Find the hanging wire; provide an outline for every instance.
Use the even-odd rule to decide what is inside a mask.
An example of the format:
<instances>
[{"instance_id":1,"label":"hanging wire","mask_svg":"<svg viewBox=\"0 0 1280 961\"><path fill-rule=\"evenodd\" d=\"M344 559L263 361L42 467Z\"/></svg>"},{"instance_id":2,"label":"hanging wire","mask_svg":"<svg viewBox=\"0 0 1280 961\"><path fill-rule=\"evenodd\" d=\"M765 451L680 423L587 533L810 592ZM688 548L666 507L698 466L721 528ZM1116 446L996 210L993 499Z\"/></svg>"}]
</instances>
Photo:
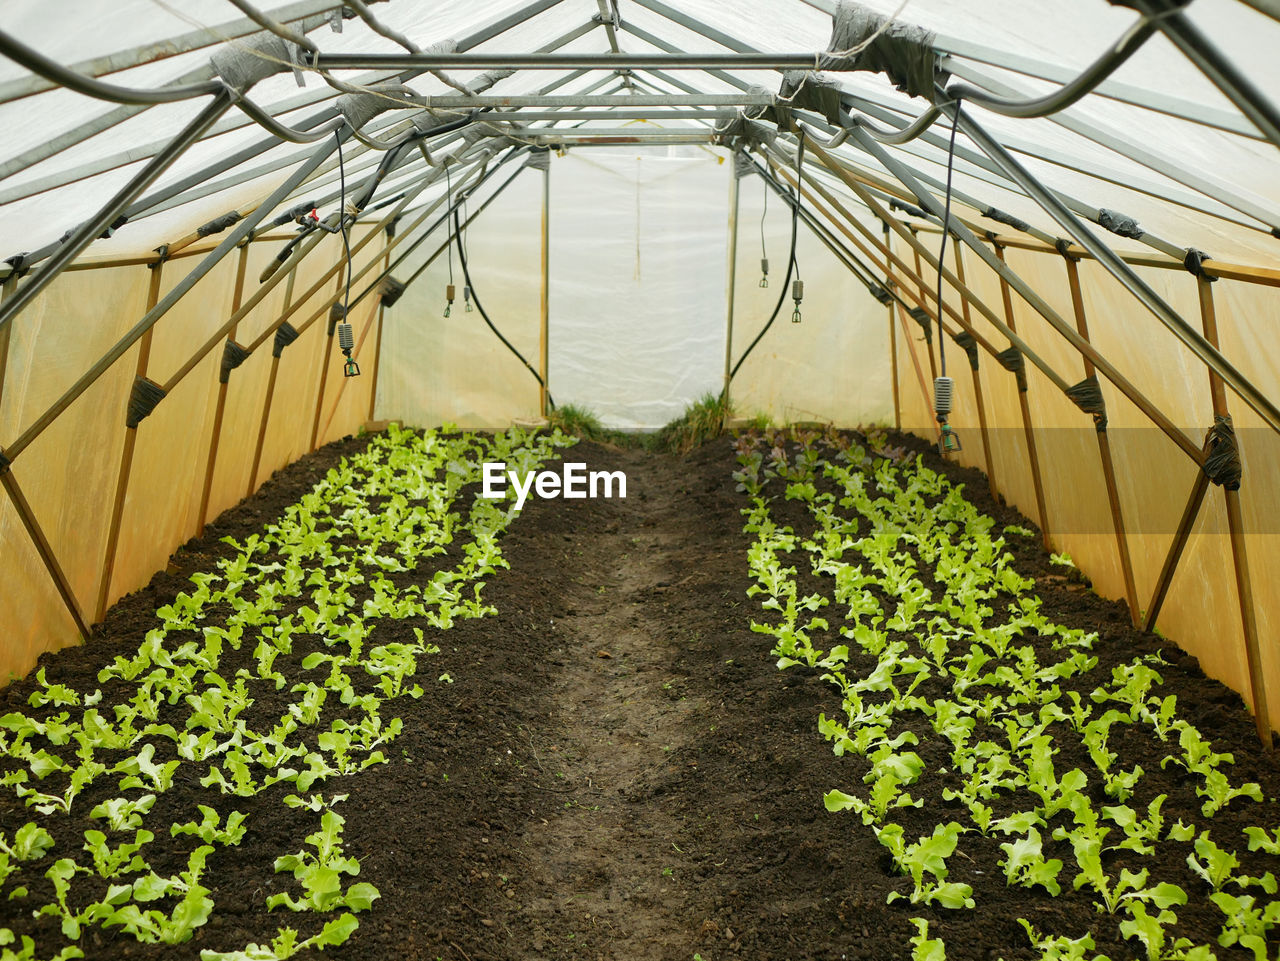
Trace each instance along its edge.
<instances>
[{"instance_id":1,"label":"hanging wire","mask_svg":"<svg viewBox=\"0 0 1280 961\"><path fill-rule=\"evenodd\" d=\"M958 99L956 102L948 153L947 174L942 235L938 262L936 302L937 306L938 336L941 376L946 377L945 337L943 327L943 278L945 253L950 232L950 216L952 197L955 150L961 104Z\"/></svg>"},{"instance_id":2,"label":"hanging wire","mask_svg":"<svg viewBox=\"0 0 1280 961\"><path fill-rule=\"evenodd\" d=\"M792 224L787 276L784 279L777 304L768 321L739 358L730 371L729 380L731 381L748 357L775 322L788 297L793 273L796 263L796 248L798 236L799 215L801 198L798 189L793 192L792 203ZM803 128L800 135L796 166L798 171L802 168L805 152L805 138Z\"/></svg>"},{"instance_id":3,"label":"hanging wire","mask_svg":"<svg viewBox=\"0 0 1280 961\"><path fill-rule=\"evenodd\" d=\"M760 230L762 265L762 277L760 283L761 288L768 286L768 261L765 231L765 226L768 210L768 204L770 191L768 184L764 182L763 187L764 192L762 216L760 222Z\"/></svg>"},{"instance_id":4,"label":"hanging wire","mask_svg":"<svg viewBox=\"0 0 1280 961\"><path fill-rule=\"evenodd\" d=\"M452 200L451 177L448 157L444 160L447 189L446 190L446 207L450 204ZM454 284L452 249L452 245L450 244L447 252L449 279L449 284L451 288Z\"/></svg>"},{"instance_id":5,"label":"hanging wire","mask_svg":"<svg viewBox=\"0 0 1280 961\"><path fill-rule=\"evenodd\" d=\"M352 256L349 239L349 227L347 223L345 173L345 168L341 134L335 131L339 164L340 196L340 212L339 225L343 240L346 262L346 275L343 308L343 315L345 319L350 300L350 292L352 276Z\"/></svg>"}]
</instances>

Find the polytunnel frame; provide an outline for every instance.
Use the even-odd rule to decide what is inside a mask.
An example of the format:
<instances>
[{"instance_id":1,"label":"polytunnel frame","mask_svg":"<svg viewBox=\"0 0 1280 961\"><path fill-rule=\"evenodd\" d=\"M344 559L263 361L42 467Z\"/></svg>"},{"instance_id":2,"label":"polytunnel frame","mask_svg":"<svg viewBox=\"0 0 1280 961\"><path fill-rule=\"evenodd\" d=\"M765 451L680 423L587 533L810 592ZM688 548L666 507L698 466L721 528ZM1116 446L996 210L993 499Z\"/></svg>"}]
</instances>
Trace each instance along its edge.
<instances>
[{"instance_id":1,"label":"polytunnel frame","mask_svg":"<svg viewBox=\"0 0 1280 961\"><path fill-rule=\"evenodd\" d=\"M1142 626L1152 628L1192 527L1207 493L1208 482L1221 480L1204 472L1207 447L1202 451L1178 429L1089 343L1077 263L1083 257L1095 259L1117 279L1208 367L1214 418L1229 419L1226 387L1229 386L1273 428L1280 429L1280 412L1219 353L1215 306L1210 283L1220 277L1280 287L1280 271L1220 263L1188 248L1185 263L1179 264L1175 259L1118 255L1081 223L1078 213L1100 223L1100 213L1047 189L994 138L955 104L939 104L987 155L987 161L978 164L1030 197L1076 239L1079 245L1053 237L1019 222L1009 224L1030 234L1034 242L982 231L982 241L959 216L946 220L946 228L957 240L955 272L946 268L921 244L916 235L922 230L940 230L934 223L944 223L939 202L921 181L927 179L874 141L883 139L864 125L855 125L840 137L851 137L862 150L881 163L905 191L860 172L835 158L821 144L816 134L808 137L817 160L807 158L810 165L829 171L883 222L884 237L882 241L867 229L811 175L810 184L831 205L831 210L821 207L813 193L805 189L805 171L797 166L794 178L785 169L795 165L776 145L763 147L768 160L769 175L757 169L777 189L777 175L789 180L797 194L793 202L800 213L806 200L884 273L883 300L888 306L896 424L901 427L900 390L894 313L907 335L905 340L926 397L929 395L908 329L908 316L929 330L935 322L939 330L957 341L968 336L971 346L965 345L974 375L988 481L996 490L977 368L977 347L995 357L1016 376L1040 521L1046 544L1051 537L1026 394L1022 358L1028 359L1094 419L1117 544L1126 584L1126 601L1136 624L1139 611L1106 433L1105 410L1090 410L1071 394L1072 388L1015 333L1012 293L1014 291L1052 326L1081 355L1086 381L1096 384L1099 371L1172 439L1200 469ZM577 72L566 76L582 76L588 70L602 68L616 71L625 88L634 91L639 82L633 71L645 71L689 93L682 102L676 95L650 97L645 106L737 104L739 107L756 101L750 95L717 99L660 72L670 69L702 70L741 89L747 87L724 69L794 68L806 71L807 77L819 60L812 54L777 54L756 51L712 27L657 0L634 0L640 5L687 29L732 49L730 54L688 54L623 21L604 0L599 0L601 15L565 37L576 40L597 25L605 26L612 54L554 54L549 50L525 56L466 54L461 42L456 48L464 53L443 54L411 50L407 55L372 55L316 54L313 66L320 71L369 66L421 72L440 69L511 68L573 69ZM233 344L236 320L248 312L241 303L248 243L269 238L254 236L254 227L313 175L336 144L325 143L274 194L246 216L234 211L239 222L232 233L162 301L157 298L163 264L171 254L162 247L159 257L129 262L148 262L152 270L147 313L125 339L132 338L123 348L118 343L96 366L104 370L140 339L143 340L135 373L135 394L137 385L145 381L151 327L202 276L233 249L240 248L232 320L211 344L213 345L230 331L229 345ZM1247 79L1222 70L1222 59L1212 45L1190 32L1176 0L1139 0L1135 5L1148 21L1159 18L1159 26L1210 77L1260 130L1263 137L1276 141L1275 109L1247 85ZM1255 615L1238 492L1224 486L1231 543L1246 646L1246 658L1260 738L1268 743L1271 740L1266 698L1261 682ZM83 379L60 401L61 407L46 413L8 449L0 449L0 477L24 525L82 634L88 633L64 575L11 470L11 462L36 434L68 407L87 386ZM1075 325L1058 316L1006 263L1003 251L1009 245L1063 256L1071 293ZM8 352L9 320L38 293L42 273L50 278L66 268L77 252L76 243L84 245L96 235L97 220L104 217L112 205L82 227L74 241L53 252L52 262L20 289L16 282L30 265L20 261L3 281L3 306L0 307L0 391ZM1129 264L1166 268L1184 266L1195 275L1201 315L1201 329L1196 331L1162 301L1129 269ZM959 245L962 241L999 276L1004 311L1004 322L965 283ZM541 303L542 334L539 347L540 403L545 414L549 398L546 381L549 254L548 256L549 178L543 184L542 250L543 285ZM1110 84L1107 95L1240 134L1240 123L1220 116L1222 112L1199 111L1199 117L1187 116L1185 106L1179 102L1143 103L1120 85ZM839 260L866 285L869 268L809 213L804 220ZM960 296L961 312L945 304L930 309L921 257L930 268L939 270ZM189 143L203 136L226 105L221 93L169 147L169 153L181 153ZM533 140L540 146L616 142L622 139L599 129L567 137L557 130L538 131ZM1275 230L1273 215L1197 179L1186 185L1239 211L1257 217ZM116 490L111 539L119 535L119 510L122 508L136 423L129 425ZM508 14L488 28L488 37L498 35L528 17L555 7L557 0L538 0ZM904 223L875 199L875 193L915 200L926 208L904 210L910 215L921 216L926 224ZM800 108L791 109L782 136L803 135L811 127L841 133L820 118L808 116ZM499 97L487 102L474 96L418 98L421 106L481 109L499 105ZM281 346L280 330L300 331L287 324L288 315L311 296L291 302L287 297L285 311L252 346L259 346L273 331L277 338L277 349L273 351L273 372L288 338ZM1000 351L973 328L970 308L982 313L1010 342L1010 350ZM377 290L392 273L391 248L412 232L388 238L385 248L362 270L362 275L381 258L385 269L360 297ZM669 52L659 55L628 54L621 49L617 35L623 30ZM289 9L308 22L327 22L324 11L341 11L343 4L294 3ZM361 240L361 247L394 219L428 185L428 179L400 195L400 204ZM216 427L211 442L200 518L202 528L208 507L208 492L218 440ZM1144 160L1125 150L1130 144L1109 142L1106 132L1091 128L1080 133L1142 163ZM892 251L890 227L913 249L914 271ZM671 133L625 139L629 142L698 142L704 138ZM264 407L250 487L255 486L258 458L270 411L270 393ZM732 182L731 247L737 253L737 178ZM323 373L311 430L311 447L315 448L324 396ZM583 92L553 104L555 107L572 106L582 112L593 104ZM727 317L729 347L727 347L725 397L729 391L729 362L733 327L733 299L731 290ZM318 244L314 243L289 257L286 275L291 289L297 263ZM110 588L110 563L114 560L110 550L99 595L99 616ZM1167 256L1179 249L1157 238L1141 238ZM256 16L246 2L236 2L252 22L270 27L274 21ZM302 325L303 330L339 302L338 293ZM100 68L103 73L120 69L110 58L94 66L79 65L90 73ZM957 196L957 202L972 206L979 214L992 218L994 209ZM830 0L801 0L827 13L835 13L835 5ZM842 88L841 97L854 108L872 106ZM150 181L136 176L129 186L135 199ZM311 127L338 115L331 107L323 115L312 118ZM197 356L167 386L169 389L198 363ZM866 235L866 246L847 229L850 224ZM959 329L948 330L940 313L949 314ZM370 147L372 144L358 130L345 124L349 136L352 132ZM336 272L340 276L341 263L316 284L313 292ZM180 249L204 235L198 233L173 246ZM722 131L711 131L710 141L725 144ZM171 188L167 200L185 196L182 188ZM162 161L162 153L155 156L144 171L145 174ZM943 49L935 50L940 63L952 60ZM378 307L378 343L381 344L382 305ZM131 201L120 202L127 189L117 195L116 212ZM220 404L224 402L227 380L220 380ZM444 250L462 226L456 223L453 234L435 256ZM596 98L596 106L614 107L616 104ZM932 342L926 341L931 366L934 365ZM908 309L904 294L918 303ZM280 278L268 278L268 291ZM1269 15L1263 4L1249 3ZM537 102L537 98L525 98L525 105ZM243 178L262 175L260 169ZM911 292L911 280L918 289L918 294ZM95 123L86 124L79 132L83 133ZM330 318L331 341L335 317ZM874 250L886 258L878 262ZM189 35L187 43L201 39ZM289 157L281 166L297 161ZM1017 360L1004 360L1012 352ZM148 62L141 53L137 62ZM998 65L1011 68L1008 60ZM258 122L271 121L269 114ZM533 128L522 131L527 138ZM160 53L153 60L173 53ZM734 145L742 151L743 141ZM964 55L953 48L951 54Z\"/></svg>"}]
</instances>

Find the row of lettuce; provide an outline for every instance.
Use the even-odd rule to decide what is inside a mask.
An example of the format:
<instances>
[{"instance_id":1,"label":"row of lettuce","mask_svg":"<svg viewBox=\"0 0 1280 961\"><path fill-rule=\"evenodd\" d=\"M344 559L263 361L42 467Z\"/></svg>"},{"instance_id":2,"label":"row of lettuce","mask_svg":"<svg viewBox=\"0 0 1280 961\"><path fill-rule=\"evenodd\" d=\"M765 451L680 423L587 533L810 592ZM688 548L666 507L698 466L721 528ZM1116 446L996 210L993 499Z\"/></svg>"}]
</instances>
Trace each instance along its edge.
<instances>
[{"instance_id":1,"label":"row of lettuce","mask_svg":"<svg viewBox=\"0 0 1280 961\"><path fill-rule=\"evenodd\" d=\"M516 515L507 502L471 497L485 461L503 461L523 475L573 442L560 434L511 433L486 436L392 429L334 468L275 524L237 544L216 570L193 574L191 589L157 612L157 623L134 652L105 666L91 692L48 681L42 669L26 710L0 716L0 784L20 797L34 819L0 834L0 895L13 915L23 911L55 923L34 925L35 938L0 926L0 961L83 958L90 929L125 933L144 943L182 944L215 913L210 876L221 849L238 844L253 827L249 799L278 784L272 796L314 818L315 831L282 849L273 870L294 878L265 899L267 908L319 914L306 938L283 926L269 942L230 952L200 951L201 961L272 961L346 942L380 894L372 883L356 880L361 864L344 846L341 779L387 761L386 750L403 729L394 702L423 695L422 680L449 682L426 662L441 649L430 640L459 621L495 613L480 597L485 578L505 565L498 538ZM176 787L192 799L190 821L157 824L149 816L159 796ZM164 877L149 867L148 847L184 846L186 869ZM381 623L412 618L414 642L381 640ZM39 899L28 888L42 876L53 896ZM232 650L242 666L233 672L220 667ZM280 711L251 710L255 700L281 705Z\"/></svg>"},{"instance_id":2,"label":"row of lettuce","mask_svg":"<svg viewBox=\"0 0 1280 961\"><path fill-rule=\"evenodd\" d=\"M1033 533L1013 526L1000 532L942 475L917 462L877 455L837 438L803 438L797 447L751 435L738 441L739 487L750 500L744 514L754 595L762 611L752 628L771 637L780 669L805 664L839 692L843 711L818 723L837 755L857 759L864 786L828 792L825 807L857 817L876 837L910 887L896 886L887 899L957 910L977 908L970 885L951 878L948 863L964 850L966 837L1002 838L1000 862L984 866L1033 897L1055 897L1066 887L1087 893L1136 953L1153 961L1214 959L1214 948L1177 935L1178 909L1192 897L1209 899L1219 911L1218 947L1237 946L1267 961L1269 932L1280 920L1276 878L1269 870L1252 877L1239 868L1242 848L1280 857L1280 831L1251 825L1236 838L1211 832L1211 820L1227 806L1265 802L1258 784L1232 778L1233 756L1218 752L1179 712L1175 695L1161 693L1160 657L1141 655L1097 678L1096 635L1064 627L1046 618L1032 580L1018 574L1004 539ZM1161 764L1194 789L1198 810L1171 823L1161 811L1169 798L1144 791L1144 768L1124 763L1114 746L1131 726L1168 748ZM1020 920L1040 959L1094 959L1095 940L1089 932L1043 932ZM1189 890L1136 865L1179 844L1200 890ZM930 961L945 959L945 946L919 917L913 956ZM902 810L925 806L936 826L926 836L910 836L898 822ZM942 743L949 767L926 772L919 730ZM774 519L780 498L806 508L798 531ZM1065 770L1053 760L1071 740L1091 763ZM944 774L950 787L913 797L913 786L927 773ZM1266 803L1256 820L1275 824L1275 807Z\"/></svg>"}]
</instances>

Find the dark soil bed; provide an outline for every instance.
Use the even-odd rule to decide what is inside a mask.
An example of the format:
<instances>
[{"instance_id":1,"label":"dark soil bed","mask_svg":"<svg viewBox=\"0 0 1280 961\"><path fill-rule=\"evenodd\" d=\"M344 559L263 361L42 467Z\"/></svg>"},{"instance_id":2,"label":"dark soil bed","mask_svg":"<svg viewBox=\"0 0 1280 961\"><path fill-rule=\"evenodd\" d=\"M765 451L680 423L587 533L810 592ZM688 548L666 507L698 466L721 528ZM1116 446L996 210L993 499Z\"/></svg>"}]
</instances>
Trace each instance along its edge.
<instances>
[{"instance_id":1,"label":"dark soil bed","mask_svg":"<svg viewBox=\"0 0 1280 961\"><path fill-rule=\"evenodd\" d=\"M994 860L959 878L973 885L977 911L947 911L884 903L888 891L901 888L869 827L823 810L823 793L861 780L857 759L837 758L817 731L817 715L839 711L838 692L801 670L777 671L767 636L752 632L744 536L730 443L718 440L683 459L582 443L566 459L628 474L627 500L530 501L502 542L511 569L489 578L484 597L500 614L454 626L420 679L427 694L387 705L405 723L384 764L341 782L347 844L382 895L349 943L325 956L363 961L564 959L682 961L724 959L908 959L912 916L926 916L953 959L1031 958L1018 916L1047 931L1078 934L1096 922L1089 898L1066 891L1056 899L1006 887ZM265 910L265 898L281 886L270 867L275 857L299 850L315 816L287 809L272 789L250 799L223 797L181 782L160 797L147 825L191 819L197 802L249 812L251 829L241 846L218 850L206 880L217 908L192 942L176 947L144 945L95 927L83 947L89 958L197 958L202 947L229 950L268 940L284 924L318 930L318 919ZM1218 750L1235 753L1232 781L1257 780L1268 798L1280 795L1280 768L1261 751L1239 697L1201 674L1193 660L1129 627L1125 609L1063 579L1034 540L1015 545L1021 571L1037 578L1050 619L1100 633L1098 678L1136 653L1165 650L1164 689ZM154 623L152 614L227 550L218 538L247 535L272 520L362 439L347 439L292 465L175 555L168 570L114 608L88 644L41 659L50 679L92 691L98 670L118 653L132 652ZM1131 739L1120 746L1122 761L1147 770L1137 802L1166 791L1168 822L1199 806L1193 791L1158 763L1171 746ZM1193 900L1178 916L1208 941L1217 933L1218 917L1182 864L1145 861L1155 877L1183 883ZM57 937L56 921L31 921L27 905L47 900L52 890L32 871L28 901L0 902L0 926ZM974 502L1002 525L1031 523L990 498L980 473L946 467ZM1275 808L1239 800L1212 821L1221 844ZM8 834L29 818L20 800L0 792L0 825ZM162 875L184 868L157 831L148 859ZM937 820L929 807L898 812L908 834L928 834ZM0 693L0 712L25 709L31 683L21 681ZM101 824L73 817L56 834L64 857L72 836ZM1136 943L1099 940L1098 951L1117 959L1141 956ZM224 655L224 673L251 662L251 645ZM1267 867L1244 853L1243 867L1258 875ZM1060 771L1089 762L1057 758ZM1220 959L1249 955L1215 946ZM915 450L926 446L913 438L893 439Z\"/></svg>"}]
</instances>

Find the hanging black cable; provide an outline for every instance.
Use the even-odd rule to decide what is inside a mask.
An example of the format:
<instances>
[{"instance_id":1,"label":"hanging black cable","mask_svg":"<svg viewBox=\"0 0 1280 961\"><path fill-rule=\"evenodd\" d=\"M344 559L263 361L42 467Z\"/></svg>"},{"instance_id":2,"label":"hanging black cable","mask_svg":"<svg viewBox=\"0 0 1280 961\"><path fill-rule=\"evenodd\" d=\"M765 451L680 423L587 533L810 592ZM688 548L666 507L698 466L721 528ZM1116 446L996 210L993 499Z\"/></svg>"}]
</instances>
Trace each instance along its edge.
<instances>
[{"instance_id":1,"label":"hanging black cable","mask_svg":"<svg viewBox=\"0 0 1280 961\"><path fill-rule=\"evenodd\" d=\"M789 288L793 273L796 268L796 251L799 220L800 198L798 189L793 192L792 205L792 226L787 276L784 280L778 302L769 320L753 340L730 371L728 380L731 381L747 358L775 322L789 294ZM805 151L805 138L802 130L799 139L799 146L796 165L798 178L801 174ZM724 389L728 390L728 382Z\"/></svg>"},{"instance_id":2,"label":"hanging black cable","mask_svg":"<svg viewBox=\"0 0 1280 961\"><path fill-rule=\"evenodd\" d=\"M952 407L954 384L952 379L947 376L945 349L946 339L943 324L943 278L945 266L945 253L950 232L950 215L953 185L955 146L962 104L957 97L948 152L947 172L942 232L938 262L936 301L940 366L940 376L935 378L935 415L940 428L939 449L942 454L961 449L960 441L948 422Z\"/></svg>"},{"instance_id":3,"label":"hanging black cable","mask_svg":"<svg viewBox=\"0 0 1280 961\"><path fill-rule=\"evenodd\" d=\"M760 222L761 252L761 263L762 275L759 284L760 289L769 287L768 278L769 265L765 233L765 225L768 211L769 191L767 183L764 188L763 210Z\"/></svg>"},{"instance_id":4,"label":"hanging black cable","mask_svg":"<svg viewBox=\"0 0 1280 961\"><path fill-rule=\"evenodd\" d=\"M442 315L446 318L451 317L451 311L455 296L455 289L452 258L452 242L447 245L448 277L448 283L446 289L446 306ZM452 200L451 177L449 163L446 158L445 162L446 186L446 204L450 204Z\"/></svg>"},{"instance_id":5,"label":"hanging black cable","mask_svg":"<svg viewBox=\"0 0 1280 961\"><path fill-rule=\"evenodd\" d=\"M343 303L336 327L340 349L345 357L344 368L344 377L359 376L359 367L353 356L355 346L353 332L349 319L350 294L352 277L352 256L349 238L349 227L346 205L345 166L340 134L335 133L338 143L340 192L339 229L342 236L346 262L346 270ZM331 327L330 336L334 333Z\"/></svg>"},{"instance_id":6,"label":"hanging black cable","mask_svg":"<svg viewBox=\"0 0 1280 961\"><path fill-rule=\"evenodd\" d=\"M470 277L467 257L463 246L460 213L461 203L453 207L454 232L453 241L457 243L460 264L466 285L471 288L472 301L488 327L532 375L540 386L545 389L546 385L541 375L520 352L498 329L494 324L480 301ZM556 406L548 389L547 398L549 407L554 411Z\"/></svg>"},{"instance_id":7,"label":"hanging black cable","mask_svg":"<svg viewBox=\"0 0 1280 961\"><path fill-rule=\"evenodd\" d=\"M957 100L949 144L944 209L943 227L938 261L936 302L937 306L938 333L941 375L946 376L945 339L942 322L944 258L950 231L950 214L952 198L955 148L961 102Z\"/></svg>"}]
</instances>

